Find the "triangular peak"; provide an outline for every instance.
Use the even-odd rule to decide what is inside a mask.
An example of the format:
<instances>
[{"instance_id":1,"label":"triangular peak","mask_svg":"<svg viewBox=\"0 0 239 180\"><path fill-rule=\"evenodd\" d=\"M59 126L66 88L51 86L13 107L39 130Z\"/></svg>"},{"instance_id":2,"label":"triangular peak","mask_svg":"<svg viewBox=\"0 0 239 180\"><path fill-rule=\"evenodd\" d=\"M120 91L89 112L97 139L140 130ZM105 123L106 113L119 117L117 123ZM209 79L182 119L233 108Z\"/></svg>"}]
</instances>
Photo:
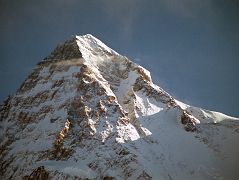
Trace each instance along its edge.
<instances>
[{"instance_id":1,"label":"triangular peak","mask_svg":"<svg viewBox=\"0 0 239 180\"><path fill-rule=\"evenodd\" d=\"M119 55L118 53L110 48L101 41L92 35L91 34L87 34L81 36L75 35L70 39L58 45L49 56L43 59L46 60L61 60L82 58L82 57L87 59L87 58L93 54L98 55L108 55L106 56L115 55Z\"/></svg>"}]
</instances>

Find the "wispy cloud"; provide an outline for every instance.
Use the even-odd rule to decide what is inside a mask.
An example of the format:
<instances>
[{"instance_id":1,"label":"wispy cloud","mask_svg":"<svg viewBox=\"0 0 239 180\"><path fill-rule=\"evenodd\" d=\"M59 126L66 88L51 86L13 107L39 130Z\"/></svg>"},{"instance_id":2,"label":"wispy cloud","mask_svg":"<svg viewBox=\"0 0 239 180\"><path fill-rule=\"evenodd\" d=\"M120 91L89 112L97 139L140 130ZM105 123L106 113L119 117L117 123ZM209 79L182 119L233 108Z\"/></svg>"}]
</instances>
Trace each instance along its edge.
<instances>
[{"instance_id":1,"label":"wispy cloud","mask_svg":"<svg viewBox=\"0 0 239 180\"><path fill-rule=\"evenodd\" d=\"M135 21L138 17L140 11L141 5L141 1L139 0L102 0L103 4L103 8L111 20L115 20L115 23L119 23L121 26L120 33L122 33L125 38L130 38L134 30L134 23Z\"/></svg>"},{"instance_id":2,"label":"wispy cloud","mask_svg":"<svg viewBox=\"0 0 239 180\"><path fill-rule=\"evenodd\" d=\"M212 10L212 0L161 0L160 3L166 8L177 15L182 16L188 18L192 18L198 15L202 9L208 11L208 12Z\"/></svg>"}]
</instances>

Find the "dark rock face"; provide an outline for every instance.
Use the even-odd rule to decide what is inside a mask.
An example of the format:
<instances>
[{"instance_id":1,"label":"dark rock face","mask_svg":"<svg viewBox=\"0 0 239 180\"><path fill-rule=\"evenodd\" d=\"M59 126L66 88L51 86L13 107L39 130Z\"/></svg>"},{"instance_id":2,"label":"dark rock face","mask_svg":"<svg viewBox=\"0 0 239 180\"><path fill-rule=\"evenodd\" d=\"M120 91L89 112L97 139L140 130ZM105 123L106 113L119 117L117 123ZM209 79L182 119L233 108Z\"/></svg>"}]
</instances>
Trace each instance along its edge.
<instances>
[{"instance_id":1,"label":"dark rock face","mask_svg":"<svg viewBox=\"0 0 239 180\"><path fill-rule=\"evenodd\" d=\"M31 174L23 177L23 180L46 180L50 179L49 176L49 172L46 171L44 167L45 166L41 166L39 167L34 170L33 171Z\"/></svg>"},{"instance_id":2,"label":"dark rock face","mask_svg":"<svg viewBox=\"0 0 239 180\"><path fill-rule=\"evenodd\" d=\"M67 59L82 58L82 53L80 51L76 41L76 37L73 37L75 38L69 40L62 44L58 45L50 55L43 59L46 60L62 60Z\"/></svg>"},{"instance_id":3,"label":"dark rock face","mask_svg":"<svg viewBox=\"0 0 239 180\"><path fill-rule=\"evenodd\" d=\"M196 131L196 120L192 117L191 117L187 111L183 111L183 113L181 117L181 123L183 124L186 131L190 131L192 132Z\"/></svg>"}]
</instances>

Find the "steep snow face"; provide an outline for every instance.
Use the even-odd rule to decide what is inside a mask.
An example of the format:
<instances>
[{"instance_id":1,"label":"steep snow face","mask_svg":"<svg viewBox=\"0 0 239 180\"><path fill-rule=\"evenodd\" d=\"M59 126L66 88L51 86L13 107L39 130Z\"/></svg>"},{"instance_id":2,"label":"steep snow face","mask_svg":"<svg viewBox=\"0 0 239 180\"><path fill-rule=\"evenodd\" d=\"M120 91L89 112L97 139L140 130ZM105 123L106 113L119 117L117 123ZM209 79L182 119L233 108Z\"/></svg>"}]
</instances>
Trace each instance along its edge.
<instances>
[{"instance_id":1,"label":"steep snow face","mask_svg":"<svg viewBox=\"0 0 239 180\"><path fill-rule=\"evenodd\" d=\"M80 51L81 52L83 57L86 61L86 62L90 64L95 65L102 62L103 61L108 59L108 56L112 56L114 55L119 56L119 54L110 48L108 47L102 42L93 36L89 34L82 36L76 36L76 41Z\"/></svg>"},{"instance_id":2,"label":"steep snow face","mask_svg":"<svg viewBox=\"0 0 239 180\"><path fill-rule=\"evenodd\" d=\"M238 147L239 129L239 122L237 118L233 118L222 114L187 105L175 99L157 85L153 84L149 71L131 61L126 57L122 56L91 35L86 35L75 37L58 46L51 54L38 64L13 97L9 97L1 107L0 116L0 147L1 177L5 179L32 178L42 177L56 179L114 179L237 179L239 175L237 168L239 164Z\"/></svg>"}]
</instances>

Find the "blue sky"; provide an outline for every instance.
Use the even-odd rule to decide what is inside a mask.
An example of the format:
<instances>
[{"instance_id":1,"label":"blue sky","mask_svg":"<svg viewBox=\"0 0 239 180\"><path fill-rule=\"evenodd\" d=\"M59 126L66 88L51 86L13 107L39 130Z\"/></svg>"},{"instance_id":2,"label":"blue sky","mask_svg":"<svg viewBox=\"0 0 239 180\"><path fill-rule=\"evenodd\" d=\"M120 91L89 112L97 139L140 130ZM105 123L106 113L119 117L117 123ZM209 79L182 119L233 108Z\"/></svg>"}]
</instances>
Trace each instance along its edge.
<instances>
[{"instance_id":1,"label":"blue sky","mask_svg":"<svg viewBox=\"0 0 239 180\"><path fill-rule=\"evenodd\" d=\"M193 105L239 117L239 95L238 91L239 85L239 12L239 1L233 0L229 1L221 0L113 0L43 0L39 1L25 0L20 1L16 0L0 0L0 20L1 24L0 33L0 85L0 98L1 102L8 94L13 94L39 61L49 54L57 44L62 42L74 35L92 34L120 53L126 56L151 71L153 81L178 99Z\"/></svg>"}]
</instances>

